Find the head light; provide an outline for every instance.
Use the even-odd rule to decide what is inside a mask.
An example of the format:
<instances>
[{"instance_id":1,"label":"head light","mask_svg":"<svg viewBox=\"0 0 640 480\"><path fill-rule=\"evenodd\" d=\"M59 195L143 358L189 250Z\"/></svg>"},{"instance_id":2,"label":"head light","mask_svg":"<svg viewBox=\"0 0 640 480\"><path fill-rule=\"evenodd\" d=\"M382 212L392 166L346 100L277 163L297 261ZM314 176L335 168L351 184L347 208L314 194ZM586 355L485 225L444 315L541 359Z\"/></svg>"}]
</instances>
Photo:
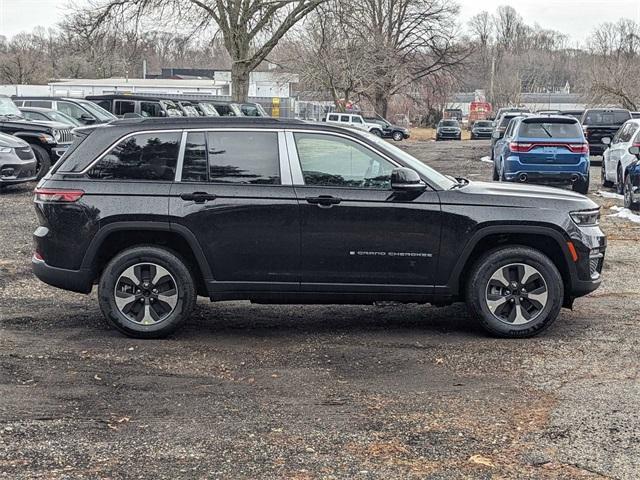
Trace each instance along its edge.
<instances>
[{"instance_id":1,"label":"head light","mask_svg":"<svg viewBox=\"0 0 640 480\"><path fill-rule=\"evenodd\" d=\"M599 225L600 213L600 209L593 209L595 210L590 210L571 212L570 215L574 223L579 226L584 227L595 226Z\"/></svg>"},{"instance_id":2,"label":"head light","mask_svg":"<svg viewBox=\"0 0 640 480\"><path fill-rule=\"evenodd\" d=\"M0 147L0 154L4 154L11 153L13 149L9 147Z\"/></svg>"},{"instance_id":3,"label":"head light","mask_svg":"<svg viewBox=\"0 0 640 480\"><path fill-rule=\"evenodd\" d=\"M53 136L57 144L58 143L61 141L62 135L61 137L61 132L57 130L54 130L53 132Z\"/></svg>"}]
</instances>

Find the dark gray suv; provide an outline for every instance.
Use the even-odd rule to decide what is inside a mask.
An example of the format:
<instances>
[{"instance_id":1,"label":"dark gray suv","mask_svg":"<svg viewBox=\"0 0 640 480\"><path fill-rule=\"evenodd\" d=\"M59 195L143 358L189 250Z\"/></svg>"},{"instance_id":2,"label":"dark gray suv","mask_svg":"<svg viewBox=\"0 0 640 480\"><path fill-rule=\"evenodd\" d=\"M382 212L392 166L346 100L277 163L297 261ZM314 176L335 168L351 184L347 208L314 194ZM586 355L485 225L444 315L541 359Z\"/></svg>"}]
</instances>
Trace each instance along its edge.
<instances>
[{"instance_id":1,"label":"dark gray suv","mask_svg":"<svg viewBox=\"0 0 640 480\"><path fill-rule=\"evenodd\" d=\"M37 176L37 161L31 148L28 143L16 137L0 133L0 189L7 185L17 184L36 180Z\"/></svg>"}]
</instances>

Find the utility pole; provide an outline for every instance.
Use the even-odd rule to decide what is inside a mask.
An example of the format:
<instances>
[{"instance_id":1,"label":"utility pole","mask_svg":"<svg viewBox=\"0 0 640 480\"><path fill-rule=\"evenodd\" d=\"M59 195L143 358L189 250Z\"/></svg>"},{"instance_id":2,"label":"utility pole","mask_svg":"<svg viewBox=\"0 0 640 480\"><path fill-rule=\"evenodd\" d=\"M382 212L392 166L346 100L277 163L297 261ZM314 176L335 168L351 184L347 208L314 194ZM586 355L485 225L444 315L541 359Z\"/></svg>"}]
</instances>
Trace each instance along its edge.
<instances>
[{"instance_id":1,"label":"utility pole","mask_svg":"<svg viewBox=\"0 0 640 480\"><path fill-rule=\"evenodd\" d=\"M496 62L495 51L492 55L491 65L490 84L490 101L493 105L494 101L494 86L495 70Z\"/></svg>"},{"instance_id":2,"label":"utility pole","mask_svg":"<svg viewBox=\"0 0 640 480\"><path fill-rule=\"evenodd\" d=\"M147 73L147 63L146 59L143 59L143 79L146 79Z\"/></svg>"}]
</instances>

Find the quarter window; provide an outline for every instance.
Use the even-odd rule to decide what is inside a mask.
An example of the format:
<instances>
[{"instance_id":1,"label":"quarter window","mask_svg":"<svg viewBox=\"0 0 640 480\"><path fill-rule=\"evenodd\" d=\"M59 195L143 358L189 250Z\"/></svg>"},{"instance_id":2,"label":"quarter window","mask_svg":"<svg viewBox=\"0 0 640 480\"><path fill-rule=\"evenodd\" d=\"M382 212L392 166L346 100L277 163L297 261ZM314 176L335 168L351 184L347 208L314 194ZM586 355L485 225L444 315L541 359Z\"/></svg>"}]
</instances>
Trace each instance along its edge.
<instances>
[{"instance_id":1,"label":"quarter window","mask_svg":"<svg viewBox=\"0 0 640 480\"><path fill-rule=\"evenodd\" d=\"M24 106L43 108L52 108L52 102L50 101L35 101L31 100L33 101L28 101L24 102Z\"/></svg>"},{"instance_id":2,"label":"quarter window","mask_svg":"<svg viewBox=\"0 0 640 480\"><path fill-rule=\"evenodd\" d=\"M181 132L173 133L155 133L134 135L122 140L105 155L88 173L89 178L104 180L141 180L170 181L174 179L181 137Z\"/></svg>"},{"instance_id":3,"label":"quarter window","mask_svg":"<svg viewBox=\"0 0 640 480\"><path fill-rule=\"evenodd\" d=\"M209 181L215 183L258 184L280 184L280 171L277 132L207 132L207 148L209 168Z\"/></svg>"},{"instance_id":4,"label":"quarter window","mask_svg":"<svg viewBox=\"0 0 640 480\"><path fill-rule=\"evenodd\" d=\"M376 153L358 143L346 138L322 134L302 133L294 133L296 145L304 178L305 185L381 189L391 189L391 175L394 165Z\"/></svg>"}]
</instances>

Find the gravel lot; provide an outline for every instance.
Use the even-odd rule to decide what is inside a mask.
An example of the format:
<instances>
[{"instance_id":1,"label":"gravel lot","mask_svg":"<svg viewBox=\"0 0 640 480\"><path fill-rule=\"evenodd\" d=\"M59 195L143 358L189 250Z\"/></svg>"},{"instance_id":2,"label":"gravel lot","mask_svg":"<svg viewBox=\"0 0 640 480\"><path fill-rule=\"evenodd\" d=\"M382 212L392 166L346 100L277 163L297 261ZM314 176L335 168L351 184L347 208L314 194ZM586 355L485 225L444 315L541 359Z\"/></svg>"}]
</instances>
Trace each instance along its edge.
<instances>
[{"instance_id":1,"label":"gravel lot","mask_svg":"<svg viewBox=\"0 0 640 480\"><path fill-rule=\"evenodd\" d=\"M56 290L38 282L30 273L31 235L36 222L31 203L33 184L7 189L0 199L0 478L91 479L305 479L612 478L640 478L640 392L639 371L640 269L637 264L640 224L605 216L602 224L610 240L603 287L562 314L553 327L537 339L499 340L486 337L459 305L440 309L427 306L258 306L243 302L212 303L202 300L191 323L168 341L139 341L125 338L103 325L95 294L84 296ZM444 172L489 180L492 166L479 160L488 150L487 142L409 142L401 144L416 156ZM592 197L608 210L622 201L597 196L599 171L592 168Z\"/></svg>"}]
</instances>

